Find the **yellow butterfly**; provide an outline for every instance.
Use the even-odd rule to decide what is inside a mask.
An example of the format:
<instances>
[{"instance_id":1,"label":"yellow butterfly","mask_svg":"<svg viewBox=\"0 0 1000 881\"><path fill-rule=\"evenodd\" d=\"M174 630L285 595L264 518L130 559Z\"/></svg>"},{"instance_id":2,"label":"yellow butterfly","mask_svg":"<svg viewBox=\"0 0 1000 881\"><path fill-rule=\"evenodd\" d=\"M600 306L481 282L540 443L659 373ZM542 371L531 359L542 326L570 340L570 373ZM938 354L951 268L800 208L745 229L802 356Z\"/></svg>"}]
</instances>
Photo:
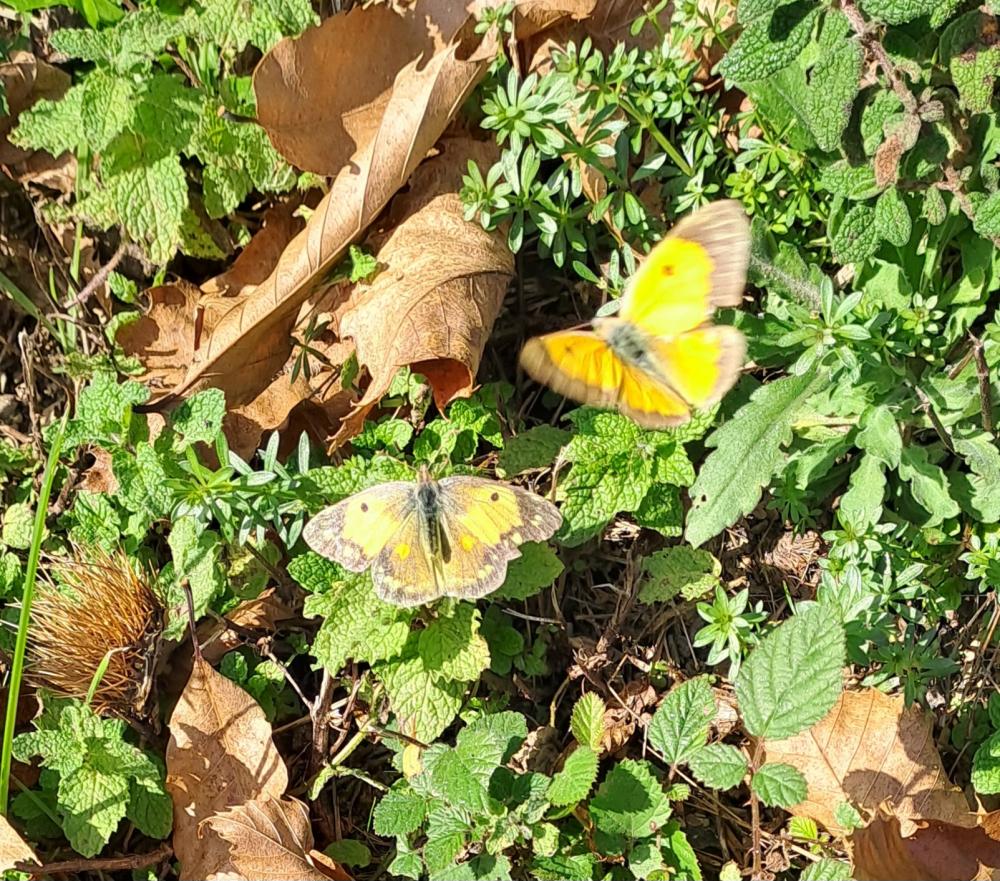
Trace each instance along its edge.
<instances>
[{"instance_id":1,"label":"yellow butterfly","mask_svg":"<svg viewBox=\"0 0 1000 881\"><path fill-rule=\"evenodd\" d=\"M629 283L622 298L618 316L593 318L590 329L571 329L530 339L521 352L521 364L530 375L568 397L599 407L614 407L646 428L662 428L688 421L692 410L717 402L736 381L746 353L743 335L735 327L711 325L710 318L716 307L739 305L744 287L749 255L749 226L741 205L734 201L720 201L707 206L678 223L647 257Z\"/></svg>"},{"instance_id":2,"label":"yellow butterfly","mask_svg":"<svg viewBox=\"0 0 1000 881\"><path fill-rule=\"evenodd\" d=\"M520 556L520 543L547 540L560 527L562 517L552 503L526 490L487 479L458 475L435 481L422 466L416 482L394 481L363 490L318 513L304 528L303 536L311 549L356 573L370 568L376 594L385 601L400 606L417 606L445 596L475 599L497 590L505 580L508 562Z\"/></svg>"}]
</instances>

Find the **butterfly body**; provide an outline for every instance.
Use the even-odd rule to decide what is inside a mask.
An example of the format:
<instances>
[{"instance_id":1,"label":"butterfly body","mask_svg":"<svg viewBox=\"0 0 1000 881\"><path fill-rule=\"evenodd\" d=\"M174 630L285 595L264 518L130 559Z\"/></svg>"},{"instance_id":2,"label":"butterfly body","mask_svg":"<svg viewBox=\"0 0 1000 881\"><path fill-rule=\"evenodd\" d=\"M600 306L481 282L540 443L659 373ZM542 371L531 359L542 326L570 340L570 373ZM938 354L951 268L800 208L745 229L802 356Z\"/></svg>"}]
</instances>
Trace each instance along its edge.
<instances>
[{"instance_id":1,"label":"butterfly body","mask_svg":"<svg viewBox=\"0 0 1000 881\"><path fill-rule=\"evenodd\" d=\"M404 606L421 605L443 596L478 598L498 589L505 579L508 562L519 556L521 542L547 540L561 524L561 516L551 503L520 488L476 477L454 476L435 481L423 467L416 482L394 481L366 489L316 514L302 533L309 547L356 573L370 568L376 593L385 601Z\"/></svg>"},{"instance_id":2,"label":"butterfly body","mask_svg":"<svg viewBox=\"0 0 1000 881\"><path fill-rule=\"evenodd\" d=\"M617 316L594 318L589 329L572 329L530 339L521 353L521 363L530 375L568 397L596 406L616 408L645 427L661 428L687 421L693 408L706 407L719 399L737 378L746 351L742 334L733 327L711 325L709 318L716 307L738 305L742 295L749 256L749 227L740 205L730 200L707 206L679 223L650 253L628 285Z\"/></svg>"}]
</instances>

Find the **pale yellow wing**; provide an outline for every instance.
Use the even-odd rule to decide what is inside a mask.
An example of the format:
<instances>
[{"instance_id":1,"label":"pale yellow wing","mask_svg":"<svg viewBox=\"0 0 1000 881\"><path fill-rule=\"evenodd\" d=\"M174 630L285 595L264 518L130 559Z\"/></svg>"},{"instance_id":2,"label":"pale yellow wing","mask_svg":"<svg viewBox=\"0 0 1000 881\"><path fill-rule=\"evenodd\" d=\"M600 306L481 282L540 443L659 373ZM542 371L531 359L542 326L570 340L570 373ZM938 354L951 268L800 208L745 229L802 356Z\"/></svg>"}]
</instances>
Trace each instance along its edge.
<instances>
[{"instance_id":1,"label":"pale yellow wing","mask_svg":"<svg viewBox=\"0 0 1000 881\"><path fill-rule=\"evenodd\" d=\"M734 327L722 325L707 325L673 338L654 341L653 352L658 370L670 388L693 407L702 408L718 402L738 378L745 359L746 346L743 334Z\"/></svg>"}]
</instances>

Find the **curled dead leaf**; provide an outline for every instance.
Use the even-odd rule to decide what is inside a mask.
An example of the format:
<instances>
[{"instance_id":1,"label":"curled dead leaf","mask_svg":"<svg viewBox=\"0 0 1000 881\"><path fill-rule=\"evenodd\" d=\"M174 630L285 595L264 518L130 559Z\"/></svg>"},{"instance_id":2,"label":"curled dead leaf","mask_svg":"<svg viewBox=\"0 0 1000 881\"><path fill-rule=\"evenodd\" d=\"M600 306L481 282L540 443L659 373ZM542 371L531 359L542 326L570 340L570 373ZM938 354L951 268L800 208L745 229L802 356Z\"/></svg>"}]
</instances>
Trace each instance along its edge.
<instances>
[{"instance_id":1,"label":"curled dead leaf","mask_svg":"<svg viewBox=\"0 0 1000 881\"><path fill-rule=\"evenodd\" d=\"M173 848L181 867L180 879L207 879L224 870L230 858L228 844L204 824L213 817L233 807L268 797L280 800L288 785L287 769L272 740L271 727L259 705L239 686L217 672L203 660L196 659L187 685L182 693L169 721L171 737L166 750L167 786L174 804Z\"/></svg>"},{"instance_id":2,"label":"curled dead leaf","mask_svg":"<svg viewBox=\"0 0 1000 881\"><path fill-rule=\"evenodd\" d=\"M891 803L904 835L913 834L919 821L940 821L971 829L978 822L961 790L949 782L932 736L932 720L917 706L905 708L902 696L890 697L873 688L857 692L844 692L825 719L795 737L779 741L765 741L766 761L791 764L802 772L808 784L807 800L790 808L793 814L812 817L836 834L844 834L835 817L836 806L845 801L873 813L885 802Z\"/></svg>"},{"instance_id":3,"label":"curled dead leaf","mask_svg":"<svg viewBox=\"0 0 1000 881\"><path fill-rule=\"evenodd\" d=\"M398 206L405 216L377 252L380 265L384 267L371 284L359 286L340 324L341 335L354 339L359 364L367 368L372 379L363 397L345 421L337 437L340 442L357 433L367 413L383 395L400 366L410 366L428 379L439 409L452 400L471 393L482 353L513 273L513 258L501 233L488 231L464 218L464 208L458 193L462 173L470 159L487 162L493 147L465 139L444 142L443 154L423 165L414 176L411 190Z\"/></svg>"},{"instance_id":4,"label":"curled dead leaf","mask_svg":"<svg viewBox=\"0 0 1000 881\"><path fill-rule=\"evenodd\" d=\"M268 797L237 806L208 819L206 823L229 848L229 863L219 871L228 879L270 879L274 881L325 881L329 878L350 880L350 876L334 865L335 874L329 871L329 863L321 871L313 857L313 839L308 812L302 803L292 798L280 799Z\"/></svg>"}]
</instances>

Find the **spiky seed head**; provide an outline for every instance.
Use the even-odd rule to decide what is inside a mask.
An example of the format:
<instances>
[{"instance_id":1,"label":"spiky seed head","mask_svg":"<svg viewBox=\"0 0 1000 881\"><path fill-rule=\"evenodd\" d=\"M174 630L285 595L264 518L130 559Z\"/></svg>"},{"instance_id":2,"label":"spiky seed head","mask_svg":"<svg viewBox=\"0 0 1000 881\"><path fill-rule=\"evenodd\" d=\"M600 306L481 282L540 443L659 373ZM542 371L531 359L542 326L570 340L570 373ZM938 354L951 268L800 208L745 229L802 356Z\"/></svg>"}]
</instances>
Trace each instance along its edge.
<instances>
[{"instance_id":1,"label":"spiky seed head","mask_svg":"<svg viewBox=\"0 0 1000 881\"><path fill-rule=\"evenodd\" d=\"M29 633L27 680L63 696L85 699L97 669L107 655L107 668L95 692L92 705L97 712L146 719L156 656L165 621L165 608L148 570L133 563L121 549L110 552L76 547L69 556L52 561L41 580L33 602Z\"/></svg>"}]
</instances>

